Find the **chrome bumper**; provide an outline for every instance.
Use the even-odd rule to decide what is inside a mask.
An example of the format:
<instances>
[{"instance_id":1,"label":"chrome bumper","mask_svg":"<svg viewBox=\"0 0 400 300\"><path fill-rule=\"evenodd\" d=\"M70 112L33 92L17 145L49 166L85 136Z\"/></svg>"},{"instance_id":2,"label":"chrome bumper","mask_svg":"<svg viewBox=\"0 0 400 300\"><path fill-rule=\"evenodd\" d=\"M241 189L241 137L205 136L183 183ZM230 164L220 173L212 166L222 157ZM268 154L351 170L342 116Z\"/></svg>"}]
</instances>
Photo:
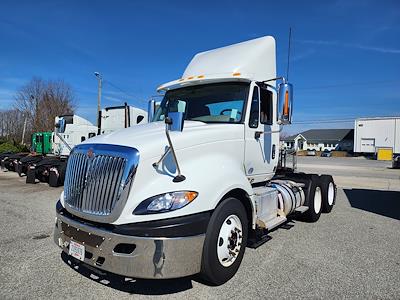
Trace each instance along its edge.
<instances>
[{"instance_id":1,"label":"chrome bumper","mask_svg":"<svg viewBox=\"0 0 400 300\"><path fill-rule=\"evenodd\" d=\"M63 215L57 214L54 235L54 241L67 255L69 251L69 244L71 240L79 243L85 246L85 256L84 263L102 270L129 277L153 279L156 278L176 278L196 274L200 271L202 252L205 235L177 238L162 238L140 237L116 234L109 231L75 221ZM124 244L134 245L133 253L127 254L114 252L115 247L121 243Z\"/></svg>"}]
</instances>

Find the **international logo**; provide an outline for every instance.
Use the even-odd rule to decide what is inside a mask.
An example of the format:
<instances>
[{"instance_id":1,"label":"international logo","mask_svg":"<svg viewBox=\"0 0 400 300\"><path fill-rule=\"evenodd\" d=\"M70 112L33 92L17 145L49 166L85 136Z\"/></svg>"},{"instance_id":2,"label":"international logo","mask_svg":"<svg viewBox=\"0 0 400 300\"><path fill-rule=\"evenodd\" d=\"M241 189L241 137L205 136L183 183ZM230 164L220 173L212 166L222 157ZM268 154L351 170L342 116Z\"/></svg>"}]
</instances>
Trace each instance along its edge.
<instances>
[{"instance_id":1,"label":"international logo","mask_svg":"<svg viewBox=\"0 0 400 300\"><path fill-rule=\"evenodd\" d=\"M95 152L94 154L93 148L89 148L87 152L87 156L90 160L91 159L95 157Z\"/></svg>"}]
</instances>

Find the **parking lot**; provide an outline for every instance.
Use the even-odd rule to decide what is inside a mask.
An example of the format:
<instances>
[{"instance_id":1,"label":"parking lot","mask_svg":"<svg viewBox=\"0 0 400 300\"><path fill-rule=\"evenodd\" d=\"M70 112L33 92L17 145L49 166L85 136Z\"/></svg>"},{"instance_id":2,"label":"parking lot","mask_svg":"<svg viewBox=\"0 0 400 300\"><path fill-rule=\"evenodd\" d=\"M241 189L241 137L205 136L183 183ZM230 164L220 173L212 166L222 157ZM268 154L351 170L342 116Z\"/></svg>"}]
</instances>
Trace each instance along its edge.
<instances>
[{"instance_id":1,"label":"parking lot","mask_svg":"<svg viewBox=\"0 0 400 300\"><path fill-rule=\"evenodd\" d=\"M339 298L359 298L400 299L400 170L389 169L390 163L357 158L336 158L300 157L298 161L299 171L332 174L339 187L336 206L331 214L323 214L317 223L307 223L295 220L270 233L272 239L257 249L247 248L241 267L234 278L222 286L212 287L205 284L196 276L173 280L137 280L107 273L98 273L83 266L72 263L53 242L52 237L55 204L62 188L51 188L44 184L29 185L15 173L0 171L0 298L42 298L131 299L154 297L198 299L259 298L279 299L286 298Z\"/></svg>"}]
</instances>

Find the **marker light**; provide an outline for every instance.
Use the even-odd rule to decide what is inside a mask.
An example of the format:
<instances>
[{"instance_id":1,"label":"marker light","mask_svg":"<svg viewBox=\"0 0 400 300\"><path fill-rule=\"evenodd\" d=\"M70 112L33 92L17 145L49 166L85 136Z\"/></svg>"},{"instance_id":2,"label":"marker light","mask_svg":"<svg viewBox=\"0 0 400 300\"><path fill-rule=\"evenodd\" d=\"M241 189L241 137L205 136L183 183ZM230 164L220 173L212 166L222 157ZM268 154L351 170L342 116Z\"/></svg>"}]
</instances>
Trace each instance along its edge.
<instances>
[{"instance_id":1,"label":"marker light","mask_svg":"<svg viewBox=\"0 0 400 300\"><path fill-rule=\"evenodd\" d=\"M285 115L289 115L289 93L287 90L285 93L285 99L283 113Z\"/></svg>"}]
</instances>

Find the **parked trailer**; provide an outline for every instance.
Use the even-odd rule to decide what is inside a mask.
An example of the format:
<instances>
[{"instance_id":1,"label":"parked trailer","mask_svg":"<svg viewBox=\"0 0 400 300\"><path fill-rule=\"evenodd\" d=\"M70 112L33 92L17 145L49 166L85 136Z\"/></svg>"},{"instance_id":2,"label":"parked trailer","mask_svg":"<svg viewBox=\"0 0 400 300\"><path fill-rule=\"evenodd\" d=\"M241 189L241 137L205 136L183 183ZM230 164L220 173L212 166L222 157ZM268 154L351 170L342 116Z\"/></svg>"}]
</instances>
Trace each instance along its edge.
<instances>
[{"instance_id":1,"label":"parked trailer","mask_svg":"<svg viewBox=\"0 0 400 300\"><path fill-rule=\"evenodd\" d=\"M278 168L279 154L279 134L283 126L291 123L292 107L292 85L276 76L275 39L268 36L257 39L197 54L187 67L181 78L162 85L157 89L165 95L150 124L123 129L108 136L98 136L74 147L68 160L64 189L56 206L54 241L67 255L92 267L134 278L175 278L199 273L212 284L222 284L234 276L242 260L247 243L254 248L267 240L266 233L286 221L295 214L301 214L304 219L311 222L317 221L323 211L330 212L335 202L336 188L331 176L297 173L286 168Z\"/></svg>"},{"instance_id":2,"label":"parked trailer","mask_svg":"<svg viewBox=\"0 0 400 300\"><path fill-rule=\"evenodd\" d=\"M113 132L122 128L127 128L136 125L143 124L147 123L147 111L141 109L136 107L130 106L125 103L125 105L121 106L107 107L101 110L101 130L100 134L107 134Z\"/></svg>"},{"instance_id":3,"label":"parked trailer","mask_svg":"<svg viewBox=\"0 0 400 300\"><path fill-rule=\"evenodd\" d=\"M354 141L354 152L362 154L372 154L377 156L378 158L392 160L393 168L400 168L400 116L398 117L387 117L365 118L360 118L355 120Z\"/></svg>"}]
</instances>

